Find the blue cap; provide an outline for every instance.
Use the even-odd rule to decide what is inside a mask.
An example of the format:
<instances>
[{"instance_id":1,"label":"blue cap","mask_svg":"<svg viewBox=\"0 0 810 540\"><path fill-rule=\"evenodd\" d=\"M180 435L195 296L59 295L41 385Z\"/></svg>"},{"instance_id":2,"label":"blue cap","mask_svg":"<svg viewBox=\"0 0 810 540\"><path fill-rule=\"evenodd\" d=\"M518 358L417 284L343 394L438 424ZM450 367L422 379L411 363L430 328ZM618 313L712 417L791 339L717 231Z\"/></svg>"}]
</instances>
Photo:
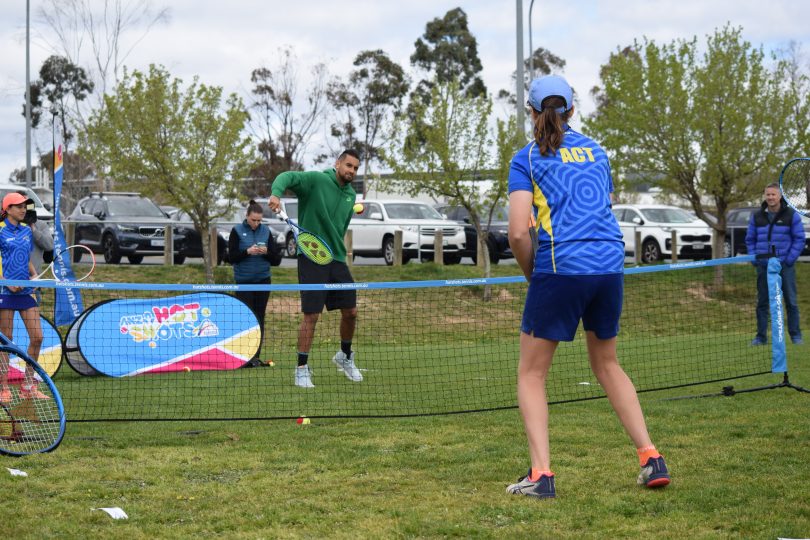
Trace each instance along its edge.
<instances>
[{"instance_id":1,"label":"blue cap","mask_svg":"<svg viewBox=\"0 0 810 540\"><path fill-rule=\"evenodd\" d=\"M561 114L571 109L573 105L573 90L564 78L554 75L549 75L532 80L530 85L528 101L529 105L538 111L542 111L542 102L547 98L553 96L557 96L561 98L565 101L565 107L560 107L555 110Z\"/></svg>"}]
</instances>

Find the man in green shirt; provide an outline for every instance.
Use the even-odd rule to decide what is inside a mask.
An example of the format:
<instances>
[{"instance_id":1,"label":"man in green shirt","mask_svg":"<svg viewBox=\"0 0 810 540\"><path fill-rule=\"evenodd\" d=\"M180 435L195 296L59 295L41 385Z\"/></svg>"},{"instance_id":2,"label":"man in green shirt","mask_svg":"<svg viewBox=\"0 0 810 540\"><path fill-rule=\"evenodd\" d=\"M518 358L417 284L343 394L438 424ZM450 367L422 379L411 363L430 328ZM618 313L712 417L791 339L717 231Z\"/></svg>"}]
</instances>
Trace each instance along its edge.
<instances>
[{"instance_id":1,"label":"man in green shirt","mask_svg":"<svg viewBox=\"0 0 810 540\"><path fill-rule=\"evenodd\" d=\"M321 237L331 248L334 260L327 265L318 265L302 255L298 254L298 275L300 284L351 283L355 282L346 263L346 248L343 240L351 219L356 195L351 185L360 165L359 155L353 150L346 150L338 157L334 168L323 171L285 172L276 177L272 185L272 194L267 204L275 213L280 210L280 198L287 189L296 194L298 201L298 223L304 228ZM303 316L298 335L298 364L295 376L295 385L304 388L313 388L312 374L307 362L317 322L324 306L329 310L341 309L341 348L332 359L350 381L359 382L364 378L354 362L355 355L351 348L357 318L356 289L336 290L300 291Z\"/></svg>"}]
</instances>

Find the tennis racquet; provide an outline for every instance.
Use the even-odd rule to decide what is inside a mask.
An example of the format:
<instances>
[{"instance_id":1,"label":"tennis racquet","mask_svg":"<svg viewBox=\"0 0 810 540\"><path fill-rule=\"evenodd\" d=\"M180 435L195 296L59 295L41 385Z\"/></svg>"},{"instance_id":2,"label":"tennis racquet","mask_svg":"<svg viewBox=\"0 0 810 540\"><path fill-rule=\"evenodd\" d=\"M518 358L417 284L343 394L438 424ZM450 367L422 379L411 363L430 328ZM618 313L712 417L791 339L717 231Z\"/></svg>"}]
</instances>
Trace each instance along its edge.
<instances>
[{"instance_id":1,"label":"tennis racquet","mask_svg":"<svg viewBox=\"0 0 810 540\"><path fill-rule=\"evenodd\" d=\"M3 389L9 391L10 395L3 396L9 398L0 404L0 453L12 456L22 456L36 453L49 452L57 448L64 436L66 419L61 397L54 383L41 366L0 332L0 352L18 357L33 371L34 384L26 388L26 381L21 379L17 385L12 382Z\"/></svg>"},{"instance_id":2,"label":"tennis racquet","mask_svg":"<svg viewBox=\"0 0 810 540\"><path fill-rule=\"evenodd\" d=\"M280 218L290 225L296 240L297 250L309 259L319 265L326 265L333 261L333 255L331 250L326 242L318 236L311 232L301 227L291 220L283 210L279 210L278 214Z\"/></svg>"},{"instance_id":3,"label":"tennis racquet","mask_svg":"<svg viewBox=\"0 0 810 540\"><path fill-rule=\"evenodd\" d=\"M790 160L783 168L780 174L779 184L784 198L792 208L804 216L810 216L810 172L810 158L804 157Z\"/></svg>"},{"instance_id":4,"label":"tennis racquet","mask_svg":"<svg viewBox=\"0 0 810 540\"><path fill-rule=\"evenodd\" d=\"M32 281L74 281L79 282L88 278L94 271L96 264L95 258L93 252L86 246L77 244L70 246L59 252L54 254L53 260L43 272L33 278ZM71 261L79 261L83 255L89 255L90 259L89 268L83 268L84 273L78 275L72 279L65 279L58 276L54 269L54 265L61 262L62 268L66 268Z\"/></svg>"}]
</instances>

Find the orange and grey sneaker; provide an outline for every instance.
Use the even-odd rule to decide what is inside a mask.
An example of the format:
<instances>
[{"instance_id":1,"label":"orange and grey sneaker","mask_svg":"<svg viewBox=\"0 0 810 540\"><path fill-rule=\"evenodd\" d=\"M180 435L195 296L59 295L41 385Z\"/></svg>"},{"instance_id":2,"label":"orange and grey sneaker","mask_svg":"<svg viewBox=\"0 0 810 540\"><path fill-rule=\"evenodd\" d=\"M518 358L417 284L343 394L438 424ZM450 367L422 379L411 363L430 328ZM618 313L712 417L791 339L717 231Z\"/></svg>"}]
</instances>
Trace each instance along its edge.
<instances>
[{"instance_id":1,"label":"orange and grey sneaker","mask_svg":"<svg viewBox=\"0 0 810 540\"><path fill-rule=\"evenodd\" d=\"M29 386L22 384L20 386L20 394L21 398L26 399L50 399L50 397L43 393L38 390L37 384L33 384Z\"/></svg>"},{"instance_id":2,"label":"orange and grey sneaker","mask_svg":"<svg viewBox=\"0 0 810 540\"><path fill-rule=\"evenodd\" d=\"M13 398L12 393L10 389L7 385L3 385L0 391L0 403L6 404L11 402Z\"/></svg>"},{"instance_id":3,"label":"orange and grey sneaker","mask_svg":"<svg viewBox=\"0 0 810 540\"><path fill-rule=\"evenodd\" d=\"M670 476L663 457L659 455L658 457L652 457L648 459L644 466L641 467L640 473L637 479L637 484L651 488L664 487L670 483Z\"/></svg>"},{"instance_id":4,"label":"orange and grey sneaker","mask_svg":"<svg viewBox=\"0 0 810 540\"><path fill-rule=\"evenodd\" d=\"M522 495L543 499L556 497L555 482L554 474L543 474L535 481L530 480L532 470L530 468L527 475L519 479L517 483L509 485L506 489L506 493Z\"/></svg>"}]
</instances>

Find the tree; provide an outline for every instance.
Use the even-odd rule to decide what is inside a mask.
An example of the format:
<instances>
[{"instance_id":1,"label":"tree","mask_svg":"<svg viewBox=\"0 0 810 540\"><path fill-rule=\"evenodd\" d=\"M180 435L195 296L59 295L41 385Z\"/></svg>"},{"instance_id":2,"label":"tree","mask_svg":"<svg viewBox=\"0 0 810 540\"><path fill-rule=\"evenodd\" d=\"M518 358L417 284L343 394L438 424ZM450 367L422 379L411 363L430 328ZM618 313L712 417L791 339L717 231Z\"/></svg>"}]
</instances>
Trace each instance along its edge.
<instances>
[{"instance_id":1,"label":"tree","mask_svg":"<svg viewBox=\"0 0 810 540\"><path fill-rule=\"evenodd\" d=\"M487 276L490 271L485 229L482 227L481 216L486 214L490 220L494 208L502 201L506 191L506 176L497 173L489 193L482 193L476 180L485 179L490 172L492 139L489 124L492 108L492 101L487 96L468 96L457 81L437 82L433 86L428 104L418 104L414 110L419 123L415 124L398 119L389 138L391 142L386 155L389 167L393 170L392 179L387 180L389 186L413 196L420 194L447 198L450 203L461 205L469 211L471 223L476 229ZM414 144L413 130L420 126L420 136L424 138L422 144ZM498 123L498 143L502 144L507 139L502 130L507 128ZM499 147L498 168L502 167L502 153Z\"/></svg>"},{"instance_id":2,"label":"tree","mask_svg":"<svg viewBox=\"0 0 810 540\"><path fill-rule=\"evenodd\" d=\"M251 78L253 99L249 106L252 111L251 124L262 159L261 166L253 168L253 174L262 174L266 180L272 181L278 173L288 170L299 170L303 168L303 158L310 140L321 124L321 116L326 100L326 90L327 68L321 63L314 65L311 69L313 80L305 95L303 108L298 96L299 82L295 55L291 47L279 48L279 63L273 70L263 66L252 71Z\"/></svg>"},{"instance_id":3,"label":"tree","mask_svg":"<svg viewBox=\"0 0 810 540\"><path fill-rule=\"evenodd\" d=\"M80 133L83 148L104 173L121 186L131 188L175 206L186 212L203 239L207 238L213 219L227 215L232 208L217 205L218 200L234 201L237 195L239 181L252 161L248 149L251 142L242 135L248 115L240 99L232 93L222 104L222 88L200 84L197 79L183 91L181 79L173 79L164 68L151 65L147 74L137 71L125 75L114 93L105 97L105 107L91 115L86 131ZM203 241L203 252L207 282L213 282L213 264L208 243Z\"/></svg>"},{"instance_id":4,"label":"tree","mask_svg":"<svg viewBox=\"0 0 810 540\"><path fill-rule=\"evenodd\" d=\"M443 18L436 18L426 24L425 34L415 41L415 50L410 59L413 65L434 75L420 81L415 90L415 94L423 102L430 97L430 88L436 83L448 83L455 80L465 94L471 97L485 96L487 91L480 74L483 68L477 52L477 40L469 30L467 16L463 9L457 7L447 12Z\"/></svg>"},{"instance_id":5,"label":"tree","mask_svg":"<svg viewBox=\"0 0 810 540\"><path fill-rule=\"evenodd\" d=\"M63 57L52 55L43 62L39 72L39 79L31 83L30 93L31 97L31 111L32 127L37 129L44 115L51 127L54 122L58 122L63 144L67 152L74 135L70 121L68 117L71 109L71 104L75 107L93 92L94 83L88 79L85 70ZM25 117L25 103L22 112Z\"/></svg>"},{"instance_id":6,"label":"tree","mask_svg":"<svg viewBox=\"0 0 810 540\"><path fill-rule=\"evenodd\" d=\"M547 75L563 70L566 64L565 60L557 56L550 51L542 47L538 47L530 57L524 60L524 90L528 96L528 91L531 80L540 76ZM516 98L514 90L501 89L498 93L498 99L504 100L511 105L516 105ZM516 87L517 72L513 71L511 76L512 80L511 89Z\"/></svg>"},{"instance_id":7,"label":"tree","mask_svg":"<svg viewBox=\"0 0 810 540\"><path fill-rule=\"evenodd\" d=\"M707 38L705 54L699 59L697 39L677 41L661 46L648 39L612 54L600 73L602 86L593 89L598 108L585 122L585 127L611 152L613 168L621 176L636 176L688 201L699 217L704 218L709 207L716 209L719 218L712 225L717 232L713 248L715 257L722 256L728 208L748 203L759 196L766 183L774 180L790 145L785 119L791 117L792 98L773 71L766 68L763 51L742 40L742 29L727 26Z\"/></svg>"},{"instance_id":8,"label":"tree","mask_svg":"<svg viewBox=\"0 0 810 540\"><path fill-rule=\"evenodd\" d=\"M369 50L360 52L355 58L353 64L358 68L349 73L348 84L338 80L330 84L327 94L329 101L336 110L344 115L344 121L332 125L332 135L339 139L343 148L354 148L360 151L364 165L364 177L363 196L367 190L367 182L371 173L371 162L381 159L381 148L377 142L381 130L390 117L400 111L403 99L409 89L409 82L401 66L390 59L383 50Z\"/></svg>"}]
</instances>

